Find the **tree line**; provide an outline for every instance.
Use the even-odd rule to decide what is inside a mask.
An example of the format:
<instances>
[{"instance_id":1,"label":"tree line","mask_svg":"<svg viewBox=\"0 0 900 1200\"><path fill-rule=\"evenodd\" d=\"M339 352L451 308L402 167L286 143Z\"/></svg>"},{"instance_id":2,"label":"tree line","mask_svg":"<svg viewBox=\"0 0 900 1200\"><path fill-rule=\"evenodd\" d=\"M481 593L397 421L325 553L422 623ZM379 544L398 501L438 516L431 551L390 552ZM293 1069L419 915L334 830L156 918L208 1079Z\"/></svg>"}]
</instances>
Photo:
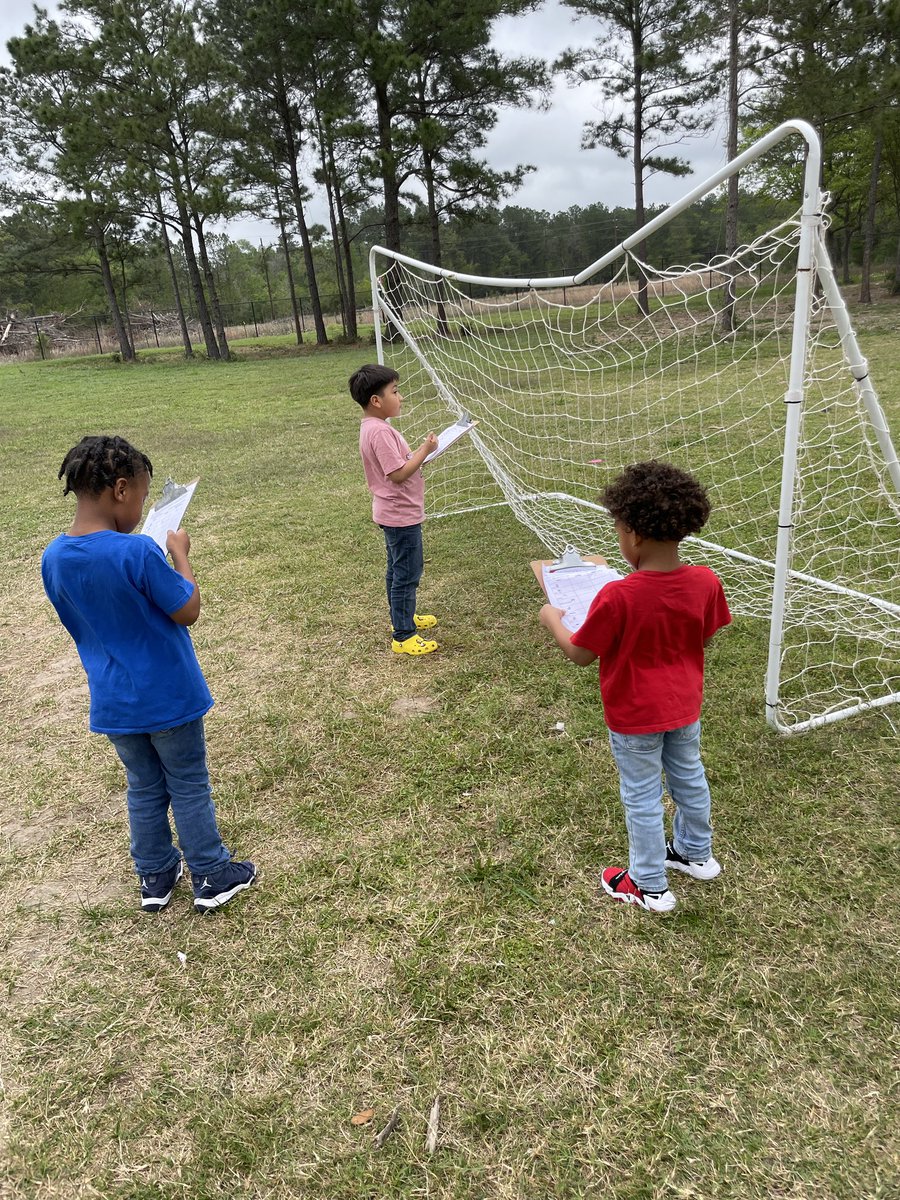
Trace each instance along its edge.
<instances>
[{"instance_id":1,"label":"tree line","mask_svg":"<svg viewBox=\"0 0 900 1200\"><path fill-rule=\"evenodd\" d=\"M652 173L688 174L681 143L706 132L724 110L730 158L745 143L790 115L809 119L823 139L823 186L831 192L833 247L847 277L852 257L860 261L862 301L871 298L872 265L891 238L900 283L900 0L563 0L591 25L593 40L550 61L506 55L491 42L496 22L540 7L533 0L66 0L57 20L36 8L33 22L7 44L12 65L0 71L0 131L7 154L0 186L0 306L41 305L102 290L123 359L135 357L127 316L129 303L151 302L177 313L185 355L193 354L187 319L198 320L210 359L228 359L226 308L243 278L242 299L289 295L299 340L303 311L320 343L327 341L326 316L337 312L345 338L357 337L357 311L368 299L366 253L372 243L478 274L560 274L579 269L649 219L645 186ZM583 148L609 147L632 166L634 205L611 210L600 204L551 215L509 204L531 165L498 172L485 160L484 147L503 107L545 104L550 82L558 75L596 90L599 116L583 128ZM790 211L796 204L797 173L789 150L783 162L747 179L701 205L653 246L672 263L730 251L775 211ZM222 222L248 212L272 220L278 244L256 248L213 232ZM312 196L324 197L327 226L309 222ZM646 312L648 292L640 277L637 302Z\"/></svg>"}]
</instances>

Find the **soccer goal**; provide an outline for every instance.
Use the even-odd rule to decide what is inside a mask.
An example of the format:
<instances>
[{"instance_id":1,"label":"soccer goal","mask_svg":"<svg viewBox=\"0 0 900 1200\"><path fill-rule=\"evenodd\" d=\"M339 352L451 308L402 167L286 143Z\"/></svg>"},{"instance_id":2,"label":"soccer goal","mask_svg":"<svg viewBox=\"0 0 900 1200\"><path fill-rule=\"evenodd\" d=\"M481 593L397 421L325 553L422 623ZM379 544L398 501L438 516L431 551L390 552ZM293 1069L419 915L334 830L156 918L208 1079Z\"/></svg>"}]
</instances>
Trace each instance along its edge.
<instances>
[{"instance_id":1,"label":"soccer goal","mask_svg":"<svg viewBox=\"0 0 900 1200\"><path fill-rule=\"evenodd\" d=\"M479 422L472 435L428 468L428 515L443 516L504 504L556 555L571 545L583 553L602 553L620 567L610 519L596 499L606 482L630 462L659 457L692 471L709 489L714 512L703 534L684 543L684 558L710 565L721 577L734 613L769 622L765 701L768 722L783 733L794 733L900 701L900 467L885 419L836 282L826 247L827 199L819 190L820 149L816 134L804 121L783 124L585 269L574 275L535 279L491 278L453 272L375 246L370 260L378 357L400 370L405 400L401 428L410 443L465 413ZM732 252L683 266L654 266L654 236L788 138L800 138L806 156L779 151L783 167L796 159L801 209Z\"/></svg>"}]
</instances>

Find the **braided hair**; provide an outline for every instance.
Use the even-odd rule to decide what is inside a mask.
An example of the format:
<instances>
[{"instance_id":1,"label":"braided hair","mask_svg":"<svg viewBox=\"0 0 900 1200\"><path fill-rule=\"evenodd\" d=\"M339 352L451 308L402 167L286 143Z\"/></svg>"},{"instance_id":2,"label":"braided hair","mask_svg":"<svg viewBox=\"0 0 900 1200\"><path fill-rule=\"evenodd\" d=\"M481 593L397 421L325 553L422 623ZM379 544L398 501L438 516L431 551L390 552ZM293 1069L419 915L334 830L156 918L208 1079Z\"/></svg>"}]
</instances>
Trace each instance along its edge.
<instances>
[{"instance_id":1,"label":"braided hair","mask_svg":"<svg viewBox=\"0 0 900 1200\"><path fill-rule=\"evenodd\" d=\"M64 496L68 493L98 495L108 487L113 487L118 478L133 478L145 472L152 477L153 468L149 459L123 438L115 436L86 436L66 454L57 477L65 480Z\"/></svg>"},{"instance_id":2,"label":"braided hair","mask_svg":"<svg viewBox=\"0 0 900 1200\"><path fill-rule=\"evenodd\" d=\"M705 525L710 513L710 503L705 489L694 477L671 464L657 461L648 461L629 465L619 477L609 484L599 499L613 517L620 520L638 535L658 541L680 541L686 536L697 532Z\"/></svg>"}]
</instances>

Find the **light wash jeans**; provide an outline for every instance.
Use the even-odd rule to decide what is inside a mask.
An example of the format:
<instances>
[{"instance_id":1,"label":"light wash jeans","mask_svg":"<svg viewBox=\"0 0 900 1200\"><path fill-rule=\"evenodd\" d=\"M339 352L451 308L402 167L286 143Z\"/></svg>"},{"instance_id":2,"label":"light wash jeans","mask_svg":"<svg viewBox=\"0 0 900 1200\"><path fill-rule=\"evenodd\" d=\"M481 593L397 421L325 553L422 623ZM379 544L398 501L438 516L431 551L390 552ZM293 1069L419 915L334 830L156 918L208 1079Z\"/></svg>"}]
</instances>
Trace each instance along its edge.
<instances>
[{"instance_id":1,"label":"light wash jeans","mask_svg":"<svg viewBox=\"0 0 900 1200\"><path fill-rule=\"evenodd\" d=\"M203 717L192 722L159 732L108 736L125 768L127 779L127 800L131 840L131 853L137 875L154 875L166 871L178 862L180 855L173 843L168 811L171 807L181 849L192 875L211 874L229 862L231 856L221 839L217 825L207 770Z\"/></svg>"},{"instance_id":2,"label":"light wash jeans","mask_svg":"<svg viewBox=\"0 0 900 1200\"><path fill-rule=\"evenodd\" d=\"M417 587L422 575L424 564L422 530L421 524L403 527L381 526L385 537L387 558L386 588L394 639L402 642L417 632L414 620Z\"/></svg>"},{"instance_id":3,"label":"light wash jeans","mask_svg":"<svg viewBox=\"0 0 900 1200\"><path fill-rule=\"evenodd\" d=\"M700 726L698 722L666 732L635 735L610 732L610 743L620 776L620 794L624 810L629 842L629 873L634 883L644 891L658 893L667 889L662 775L665 771L667 787L676 807L673 829L673 844L678 853L691 861L702 862L711 856L710 794L700 754Z\"/></svg>"}]
</instances>

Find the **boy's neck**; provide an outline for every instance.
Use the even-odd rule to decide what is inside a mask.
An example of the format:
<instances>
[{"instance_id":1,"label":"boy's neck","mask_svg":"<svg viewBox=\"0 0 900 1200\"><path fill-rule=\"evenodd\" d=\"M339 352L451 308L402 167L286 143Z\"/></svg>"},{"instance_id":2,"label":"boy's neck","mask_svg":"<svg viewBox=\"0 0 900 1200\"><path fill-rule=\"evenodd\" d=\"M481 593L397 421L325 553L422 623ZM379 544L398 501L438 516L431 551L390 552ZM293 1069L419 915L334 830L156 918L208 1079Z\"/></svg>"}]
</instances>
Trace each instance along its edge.
<instances>
[{"instance_id":1,"label":"boy's neck","mask_svg":"<svg viewBox=\"0 0 900 1200\"><path fill-rule=\"evenodd\" d=\"M381 410L369 404L363 410L363 417L373 418L378 420L385 421L388 419L387 415Z\"/></svg>"},{"instance_id":2,"label":"boy's neck","mask_svg":"<svg viewBox=\"0 0 900 1200\"><path fill-rule=\"evenodd\" d=\"M82 497L77 500L76 511L69 532L70 536L83 536L91 533L103 531L117 531L113 512L109 510L109 505L104 503L105 497L97 499Z\"/></svg>"},{"instance_id":3,"label":"boy's neck","mask_svg":"<svg viewBox=\"0 0 900 1200\"><path fill-rule=\"evenodd\" d=\"M680 543L676 541L656 541L652 539L643 539L639 548L639 560L634 569L639 570L648 570L660 572L671 572L683 565L680 559L679 552Z\"/></svg>"}]
</instances>

